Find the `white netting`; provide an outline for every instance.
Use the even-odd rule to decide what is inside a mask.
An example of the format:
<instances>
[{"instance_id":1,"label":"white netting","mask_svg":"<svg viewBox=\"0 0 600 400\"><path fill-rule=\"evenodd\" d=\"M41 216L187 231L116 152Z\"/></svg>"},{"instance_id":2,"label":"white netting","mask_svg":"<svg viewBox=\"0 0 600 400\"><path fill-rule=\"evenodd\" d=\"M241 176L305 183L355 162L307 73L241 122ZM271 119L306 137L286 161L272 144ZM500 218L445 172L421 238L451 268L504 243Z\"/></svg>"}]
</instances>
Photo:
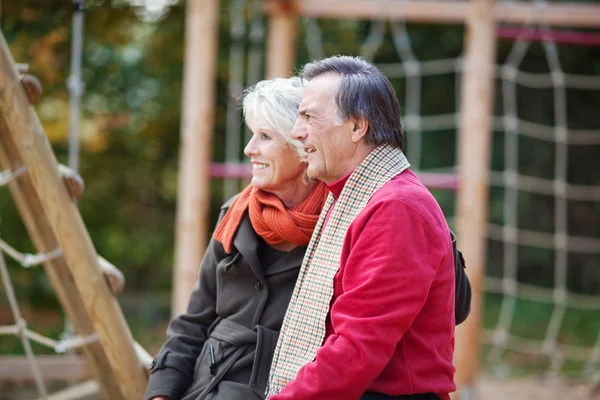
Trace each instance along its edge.
<instances>
[{"instance_id":1,"label":"white netting","mask_svg":"<svg viewBox=\"0 0 600 400\"><path fill-rule=\"evenodd\" d=\"M561 66L557 45L552 42L549 28L541 22L537 27L543 39L540 43L528 41L531 31L523 29L521 38L502 44L510 47L507 58L496 66L496 111L493 121L495 150L503 147L502 162L490 172L491 207L501 218L490 216L488 236L491 247L500 248L500 261L491 259L485 282L484 351L486 366L496 373L543 371L553 374L560 373L590 381L599 377L600 350L600 292L571 290L568 283L570 256L575 253L591 256L587 262L598 268L596 255L600 255L600 236L579 234L568 227L568 206L573 202L600 202L600 182L581 184L569 176L569 150L573 147L600 146L600 127L569 123L567 89L600 93L600 76L568 73ZM433 57L424 48L453 42L437 25L427 27L440 33L439 42L425 44L423 35L413 35L402 21L339 21L328 19L302 18L296 69L304 62L349 51L341 45L366 34L366 40L350 51L375 63L394 85L400 98L407 141L406 153L413 167L428 185L428 172L443 173L451 177L456 170L455 143L448 139L458 130L461 79L463 73L461 52ZM264 34L261 18L254 13L250 30L242 11L253 2L236 0L230 9L232 47L230 51L230 73L226 147L226 161L235 166L244 161L242 153L241 114L234 100L244 87L258 80L261 73L244 81L243 67L249 72L260 71ZM519 216L519 202L542 195L551 197L553 202L552 229L522 225ZM521 167L520 158L530 149L519 143L524 139L541 141L552 146L553 163L547 176L533 174ZM520 255L522 247L553 251L552 261L543 260L539 274L551 276L551 284L541 284L535 279L523 279L519 274L526 270ZM522 112L531 91L547 91L554 104L546 112L553 117L551 122L533 119ZM547 60L548 70L531 72L522 67L532 45ZM445 82L444 90L452 90L454 103L447 107L438 106L433 82ZM429 148L442 145L453 158L432 161ZM226 183L225 198L239 190L239 182ZM577 326L587 316L592 319L582 335L578 338ZM547 321L543 324L527 320L538 311ZM241 37L252 32L250 46L244 46ZM434 191L438 198L448 199L448 192ZM534 0L536 7L544 8L544 2ZM450 216L454 213L453 204L445 212ZM529 312L523 302L531 302ZM429 180L429 186L435 189L435 183ZM390 61L392 50L396 61ZM497 254L490 250L490 258Z\"/></svg>"},{"instance_id":2,"label":"white netting","mask_svg":"<svg viewBox=\"0 0 600 400\"><path fill-rule=\"evenodd\" d=\"M577 346L568 344L576 338L560 337L568 311L578 310L600 311L600 296L573 293L568 288L569 253L600 254L600 238L570 235L568 224L568 208L571 201L592 202L600 200L600 186L578 185L569 182L569 146L592 146L600 144L600 129L570 130L568 121L567 89L600 90L600 76L567 75L562 69L556 44L552 42L549 27L542 23L537 27L542 37L542 48L550 71L546 73L529 73L518 70L531 46L531 42L521 39L527 34L527 30L515 41L506 59L497 69L501 84L503 116L495 119L493 128L504 132L504 170L491 173L491 186L504 188L503 225L489 224L489 237L503 244L503 277L486 277L486 291L503 295L497 322L493 330L486 330L484 341L491 345L487 361L494 365L504 365L503 356L506 350L533 356L542 356L549 364L543 369L551 374L571 374L587 380L597 379L600 334L593 345ZM521 246L554 250L554 264L546 269L547 273L553 272L553 288L523 283L518 274L519 262L519 250ZM549 177L535 177L519 171L520 136L551 143L554 148L554 169ZM551 315L542 336L534 339L520 337L511 332L519 299L552 305ZM530 195L551 195L554 201L553 232L522 228L519 222L519 200ZM519 118L519 101L517 93L519 87L552 90L554 125L546 125ZM566 361L580 363L576 368L563 368ZM543 2L537 0L536 5L543 6Z\"/></svg>"}]
</instances>

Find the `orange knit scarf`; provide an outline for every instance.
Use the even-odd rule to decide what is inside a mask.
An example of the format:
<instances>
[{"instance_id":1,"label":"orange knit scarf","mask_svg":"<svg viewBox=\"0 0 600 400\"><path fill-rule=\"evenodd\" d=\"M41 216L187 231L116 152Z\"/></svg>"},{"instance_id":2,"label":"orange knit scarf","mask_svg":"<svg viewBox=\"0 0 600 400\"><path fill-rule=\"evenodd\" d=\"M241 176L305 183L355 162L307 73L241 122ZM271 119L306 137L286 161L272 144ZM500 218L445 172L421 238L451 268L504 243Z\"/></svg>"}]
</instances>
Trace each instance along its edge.
<instances>
[{"instance_id":1,"label":"orange knit scarf","mask_svg":"<svg viewBox=\"0 0 600 400\"><path fill-rule=\"evenodd\" d=\"M226 253L231 253L233 238L247 209L249 212L250 220L255 232L269 244L273 245L290 242L299 246L305 246L309 243L312 233L328 194L325 183L318 182L308 197L300 204L290 209L286 208L280 199L275 195L250 186L243 190L233 202L226 214L214 233L214 238L223 244Z\"/></svg>"}]
</instances>

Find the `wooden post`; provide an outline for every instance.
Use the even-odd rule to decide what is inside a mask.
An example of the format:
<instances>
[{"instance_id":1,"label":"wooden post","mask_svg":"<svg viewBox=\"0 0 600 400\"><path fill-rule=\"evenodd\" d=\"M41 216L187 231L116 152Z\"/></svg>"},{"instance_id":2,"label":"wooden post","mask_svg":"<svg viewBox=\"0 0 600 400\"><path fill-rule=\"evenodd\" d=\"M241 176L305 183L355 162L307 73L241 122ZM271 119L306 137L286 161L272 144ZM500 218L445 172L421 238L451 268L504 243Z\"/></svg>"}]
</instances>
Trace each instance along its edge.
<instances>
[{"instance_id":1,"label":"wooden post","mask_svg":"<svg viewBox=\"0 0 600 400\"><path fill-rule=\"evenodd\" d=\"M185 58L183 81L183 105L181 131L179 187L175 237L176 241L172 299L172 316L185 312L192 289L198 278L198 270L208 241L210 197L210 180L209 169L212 151L212 137L214 125L216 69L218 50L219 0L188 0L186 12Z\"/></svg>"},{"instance_id":2,"label":"wooden post","mask_svg":"<svg viewBox=\"0 0 600 400\"><path fill-rule=\"evenodd\" d=\"M492 111L496 49L495 27L493 17L494 0L472 0L466 27L466 51L460 113L460 128L458 142L458 162L459 188L457 196L457 228L460 245L468 264L467 272L473 289L471 313L466 322L457 328L455 359L458 394L466 400L476 398L469 392L473 392L479 366L483 298L488 211L489 171L491 144Z\"/></svg>"},{"instance_id":3,"label":"wooden post","mask_svg":"<svg viewBox=\"0 0 600 400\"><path fill-rule=\"evenodd\" d=\"M73 322L79 334L85 336L96 333L100 341L84 347L84 351L92 362L92 366L99 379L105 398L140 399L145 391L146 377L135 351L131 334L117 302L112 295L98 263L97 255L77 208L71 198L60 176L57 163L37 115L31 106L21 85L15 65L3 35L0 36L0 160L4 168L13 169L25 163L28 175L20 177L10 184L11 191L33 240L39 251L53 250L60 246L63 253L62 257L46 263L46 270L69 319Z\"/></svg>"},{"instance_id":4,"label":"wooden post","mask_svg":"<svg viewBox=\"0 0 600 400\"><path fill-rule=\"evenodd\" d=\"M294 74L297 31L297 26L298 22L295 10L295 1L289 0L271 0L268 5L270 14L267 43L266 78L284 77L288 77Z\"/></svg>"}]
</instances>

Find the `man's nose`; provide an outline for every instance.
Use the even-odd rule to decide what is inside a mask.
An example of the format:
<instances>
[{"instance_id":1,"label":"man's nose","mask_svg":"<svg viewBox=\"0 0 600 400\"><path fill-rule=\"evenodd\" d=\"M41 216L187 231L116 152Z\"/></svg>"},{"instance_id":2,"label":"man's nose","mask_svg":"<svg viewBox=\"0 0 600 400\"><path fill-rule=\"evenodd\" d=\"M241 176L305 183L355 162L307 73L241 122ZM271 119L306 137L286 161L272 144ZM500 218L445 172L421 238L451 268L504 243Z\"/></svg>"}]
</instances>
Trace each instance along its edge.
<instances>
[{"instance_id":1,"label":"man's nose","mask_svg":"<svg viewBox=\"0 0 600 400\"><path fill-rule=\"evenodd\" d=\"M296 140L300 140L300 141L306 138L307 134L304 122L299 118L294 125L292 129L291 134L292 138Z\"/></svg>"}]
</instances>

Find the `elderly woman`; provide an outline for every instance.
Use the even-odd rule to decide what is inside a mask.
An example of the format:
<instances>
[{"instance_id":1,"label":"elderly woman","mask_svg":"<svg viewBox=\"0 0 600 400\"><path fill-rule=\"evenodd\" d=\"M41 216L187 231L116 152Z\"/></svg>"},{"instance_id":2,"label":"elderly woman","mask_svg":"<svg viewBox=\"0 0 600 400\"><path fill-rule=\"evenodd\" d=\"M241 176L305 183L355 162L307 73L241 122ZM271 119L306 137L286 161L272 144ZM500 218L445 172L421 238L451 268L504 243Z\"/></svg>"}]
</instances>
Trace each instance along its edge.
<instances>
[{"instance_id":1,"label":"elderly woman","mask_svg":"<svg viewBox=\"0 0 600 400\"><path fill-rule=\"evenodd\" d=\"M262 81L247 91L243 103L244 117L253 135L244 151L252 163L252 178L250 186L222 206L218 224L202 262L199 280L191 296L187 311L173 320L168 329L168 338L153 363L145 399L185 399L240 400L263 399L273 352L304 254L328 192L324 184L308 180L300 142L292 140L290 133L296 119L304 88L298 78Z\"/></svg>"}]
</instances>

